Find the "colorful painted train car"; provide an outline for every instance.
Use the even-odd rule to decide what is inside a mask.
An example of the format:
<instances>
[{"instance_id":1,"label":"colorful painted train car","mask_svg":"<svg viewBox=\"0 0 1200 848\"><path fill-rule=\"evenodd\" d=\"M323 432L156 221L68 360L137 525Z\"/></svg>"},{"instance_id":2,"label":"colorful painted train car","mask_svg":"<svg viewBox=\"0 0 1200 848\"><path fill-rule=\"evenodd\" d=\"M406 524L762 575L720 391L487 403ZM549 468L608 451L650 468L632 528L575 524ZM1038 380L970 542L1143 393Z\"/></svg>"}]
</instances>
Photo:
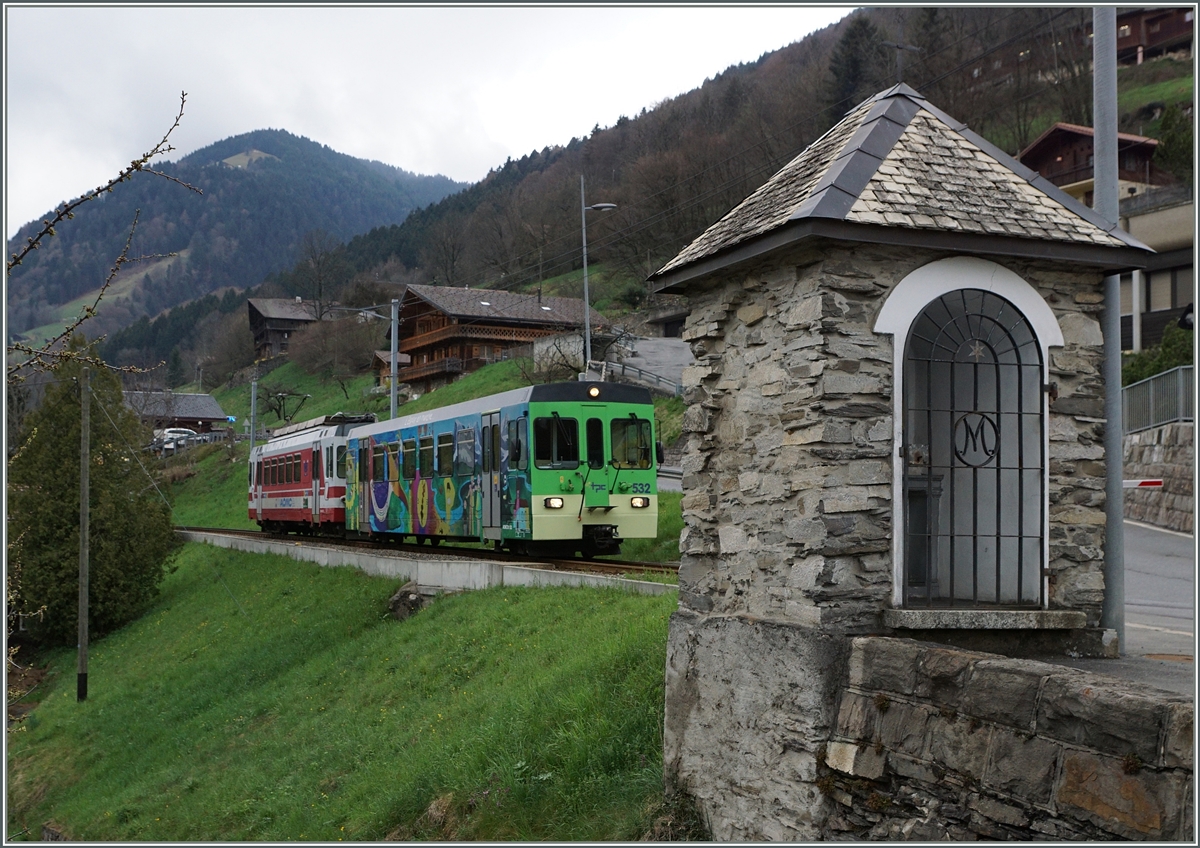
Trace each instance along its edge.
<instances>
[{"instance_id":1,"label":"colorful painted train car","mask_svg":"<svg viewBox=\"0 0 1200 848\"><path fill-rule=\"evenodd\" d=\"M354 426L373 423L377 417L373 414L349 415L341 413L314 419L278 430L270 441L251 450L248 507L250 518L264 530L306 532L341 532L345 524L346 435Z\"/></svg>"},{"instance_id":2,"label":"colorful painted train car","mask_svg":"<svg viewBox=\"0 0 1200 848\"><path fill-rule=\"evenodd\" d=\"M251 452L249 515L265 531L356 535L370 538L493 542L496 547L544 555L591 556L616 553L624 539L657 536L657 468L663 452L655 437L652 400L647 389L620 384L574 382L533 386L378 423L373 416L328 416L288 427Z\"/></svg>"},{"instance_id":3,"label":"colorful painted train car","mask_svg":"<svg viewBox=\"0 0 1200 848\"><path fill-rule=\"evenodd\" d=\"M611 383L575 382L537 385L352 429L347 438L345 519L347 532L376 537L411 537L436 543L443 539L479 541L518 552L563 556L615 554L624 539L656 537L658 500L656 477L662 449L655 439L652 398L645 388Z\"/></svg>"}]
</instances>

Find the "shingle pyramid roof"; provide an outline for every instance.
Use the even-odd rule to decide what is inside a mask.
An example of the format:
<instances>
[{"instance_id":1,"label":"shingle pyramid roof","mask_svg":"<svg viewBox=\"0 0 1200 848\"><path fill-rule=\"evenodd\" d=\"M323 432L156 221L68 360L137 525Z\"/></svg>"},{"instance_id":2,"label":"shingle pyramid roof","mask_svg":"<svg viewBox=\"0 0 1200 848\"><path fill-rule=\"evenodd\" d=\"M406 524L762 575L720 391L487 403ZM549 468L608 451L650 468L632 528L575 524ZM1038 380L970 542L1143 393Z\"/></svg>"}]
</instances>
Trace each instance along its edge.
<instances>
[{"instance_id":1,"label":"shingle pyramid roof","mask_svg":"<svg viewBox=\"0 0 1200 848\"><path fill-rule=\"evenodd\" d=\"M660 290L804 237L815 235L864 241L921 244L953 249L1075 259L1097 265L1137 266L1145 246L932 105L911 87L901 84L869 98L694 241L654 275Z\"/></svg>"}]
</instances>

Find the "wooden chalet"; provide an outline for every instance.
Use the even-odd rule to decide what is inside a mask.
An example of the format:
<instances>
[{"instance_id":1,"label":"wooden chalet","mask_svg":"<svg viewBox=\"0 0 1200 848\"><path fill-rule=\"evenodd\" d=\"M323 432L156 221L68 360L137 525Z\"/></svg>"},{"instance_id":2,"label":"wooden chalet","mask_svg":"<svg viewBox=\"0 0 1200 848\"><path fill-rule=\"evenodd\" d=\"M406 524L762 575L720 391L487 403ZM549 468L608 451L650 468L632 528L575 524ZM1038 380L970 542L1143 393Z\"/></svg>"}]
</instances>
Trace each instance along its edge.
<instances>
[{"instance_id":1,"label":"wooden chalet","mask_svg":"<svg viewBox=\"0 0 1200 848\"><path fill-rule=\"evenodd\" d=\"M248 300L249 322L252 334L256 359L269 359L287 352L290 334L316 320L314 308L298 298L257 298Z\"/></svg>"},{"instance_id":2,"label":"wooden chalet","mask_svg":"<svg viewBox=\"0 0 1200 848\"><path fill-rule=\"evenodd\" d=\"M127 406L134 411L142 422L156 430L167 428L187 428L202 434L225 428L229 420L217 401L210 394L192 393L178 393L170 391L123 391L124 399Z\"/></svg>"},{"instance_id":3,"label":"wooden chalet","mask_svg":"<svg viewBox=\"0 0 1200 848\"><path fill-rule=\"evenodd\" d=\"M1117 11L1117 43L1118 61L1125 64L1141 64L1144 60L1169 53L1186 51L1191 54L1194 26L1195 8L1190 6L1171 7L1142 7Z\"/></svg>"},{"instance_id":4,"label":"wooden chalet","mask_svg":"<svg viewBox=\"0 0 1200 848\"><path fill-rule=\"evenodd\" d=\"M373 360L373 369L376 373L376 387L390 387L391 367L391 354L390 350L375 350ZM408 354L397 352L397 368L401 381L403 380L404 369L410 364L411 358Z\"/></svg>"},{"instance_id":5,"label":"wooden chalet","mask_svg":"<svg viewBox=\"0 0 1200 848\"><path fill-rule=\"evenodd\" d=\"M1040 174L1068 194L1090 206L1094 188L1094 129L1089 127L1061 122L1057 122L1045 131L1018 155L1019 161ZM1118 171L1119 191L1122 198L1144 193L1152 186L1167 185L1173 181L1169 175L1152 163L1158 140L1128 133L1118 133Z\"/></svg>"},{"instance_id":6,"label":"wooden chalet","mask_svg":"<svg viewBox=\"0 0 1200 848\"><path fill-rule=\"evenodd\" d=\"M505 291L420 285L409 285L401 300L399 350L410 357L410 363L400 371L400 380L428 391L436 386L490 363L510 358L517 347L527 345L540 338L580 328L584 319L582 299L516 293ZM608 325L599 312L590 310L593 329L605 329Z\"/></svg>"}]
</instances>

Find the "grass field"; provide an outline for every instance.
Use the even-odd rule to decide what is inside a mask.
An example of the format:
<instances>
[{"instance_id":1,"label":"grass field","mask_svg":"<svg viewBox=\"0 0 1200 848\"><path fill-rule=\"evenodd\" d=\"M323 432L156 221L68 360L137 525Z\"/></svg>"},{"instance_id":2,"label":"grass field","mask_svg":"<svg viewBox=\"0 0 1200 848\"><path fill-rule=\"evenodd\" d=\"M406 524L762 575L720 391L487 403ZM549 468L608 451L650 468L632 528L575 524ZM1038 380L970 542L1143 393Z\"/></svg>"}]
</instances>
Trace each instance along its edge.
<instances>
[{"instance_id":1,"label":"grass field","mask_svg":"<svg viewBox=\"0 0 1200 848\"><path fill-rule=\"evenodd\" d=\"M443 597L404 622L393 621L385 608L395 582L270 556L244 554L190 543L181 552L158 600L142 619L90 646L88 701L76 701L74 650L55 651L34 712L8 739L8 819L9 836L37 839L46 821L74 840L164 841L449 839L454 840L634 840L648 832L662 807L663 670L668 617L675 607L675 593L654 597L587 589L496 589Z\"/></svg>"}]
</instances>

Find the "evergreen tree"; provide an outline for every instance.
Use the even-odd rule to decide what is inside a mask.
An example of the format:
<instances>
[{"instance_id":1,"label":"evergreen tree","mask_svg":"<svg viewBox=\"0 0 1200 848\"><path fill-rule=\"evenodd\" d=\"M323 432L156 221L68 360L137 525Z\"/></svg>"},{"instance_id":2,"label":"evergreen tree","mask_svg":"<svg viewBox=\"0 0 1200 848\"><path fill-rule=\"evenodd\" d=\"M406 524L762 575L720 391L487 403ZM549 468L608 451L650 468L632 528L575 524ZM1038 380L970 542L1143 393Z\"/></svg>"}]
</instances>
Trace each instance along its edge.
<instances>
[{"instance_id":1,"label":"evergreen tree","mask_svg":"<svg viewBox=\"0 0 1200 848\"><path fill-rule=\"evenodd\" d=\"M1191 187L1193 180L1194 131L1192 122L1177 104L1172 104L1163 111L1160 132L1160 142L1155 152L1154 162L1182 182Z\"/></svg>"},{"instance_id":2,"label":"evergreen tree","mask_svg":"<svg viewBox=\"0 0 1200 848\"><path fill-rule=\"evenodd\" d=\"M77 635L80 471L77 458L81 435L80 363L67 359L51 372L56 380L47 388L42 406L27 417L15 456L10 461L8 479L10 555L18 560L21 578L18 586L10 582L10 609L42 612L27 622L34 636L49 642L71 644ZM132 453L148 442L151 435L124 403L119 378L111 371L93 368L90 375L89 558L89 633L98 636L127 624L142 613L157 593L167 561L179 543L173 531L171 510ZM82 344L74 341L71 347L82 351Z\"/></svg>"},{"instance_id":3,"label":"evergreen tree","mask_svg":"<svg viewBox=\"0 0 1200 848\"><path fill-rule=\"evenodd\" d=\"M168 359L167 372L167 383L169 387L173 389L185 383L187 379L181 353L177 346L172 349Z\"/></svg>"},{"instance_id":4,"label":"evergreen tree","mask_svg":"<svg viewBox=\"0 0 1200 848\"><path fill-rule=\"evenodd\" d=\"M825 92L826 112L825 126L831 126L841 119L846 112L868 97L889 86L889 56L882 42L886 38L865 14L859 14L850 21L829 60L830 77Z\"/></svg>"}]
</instances>

